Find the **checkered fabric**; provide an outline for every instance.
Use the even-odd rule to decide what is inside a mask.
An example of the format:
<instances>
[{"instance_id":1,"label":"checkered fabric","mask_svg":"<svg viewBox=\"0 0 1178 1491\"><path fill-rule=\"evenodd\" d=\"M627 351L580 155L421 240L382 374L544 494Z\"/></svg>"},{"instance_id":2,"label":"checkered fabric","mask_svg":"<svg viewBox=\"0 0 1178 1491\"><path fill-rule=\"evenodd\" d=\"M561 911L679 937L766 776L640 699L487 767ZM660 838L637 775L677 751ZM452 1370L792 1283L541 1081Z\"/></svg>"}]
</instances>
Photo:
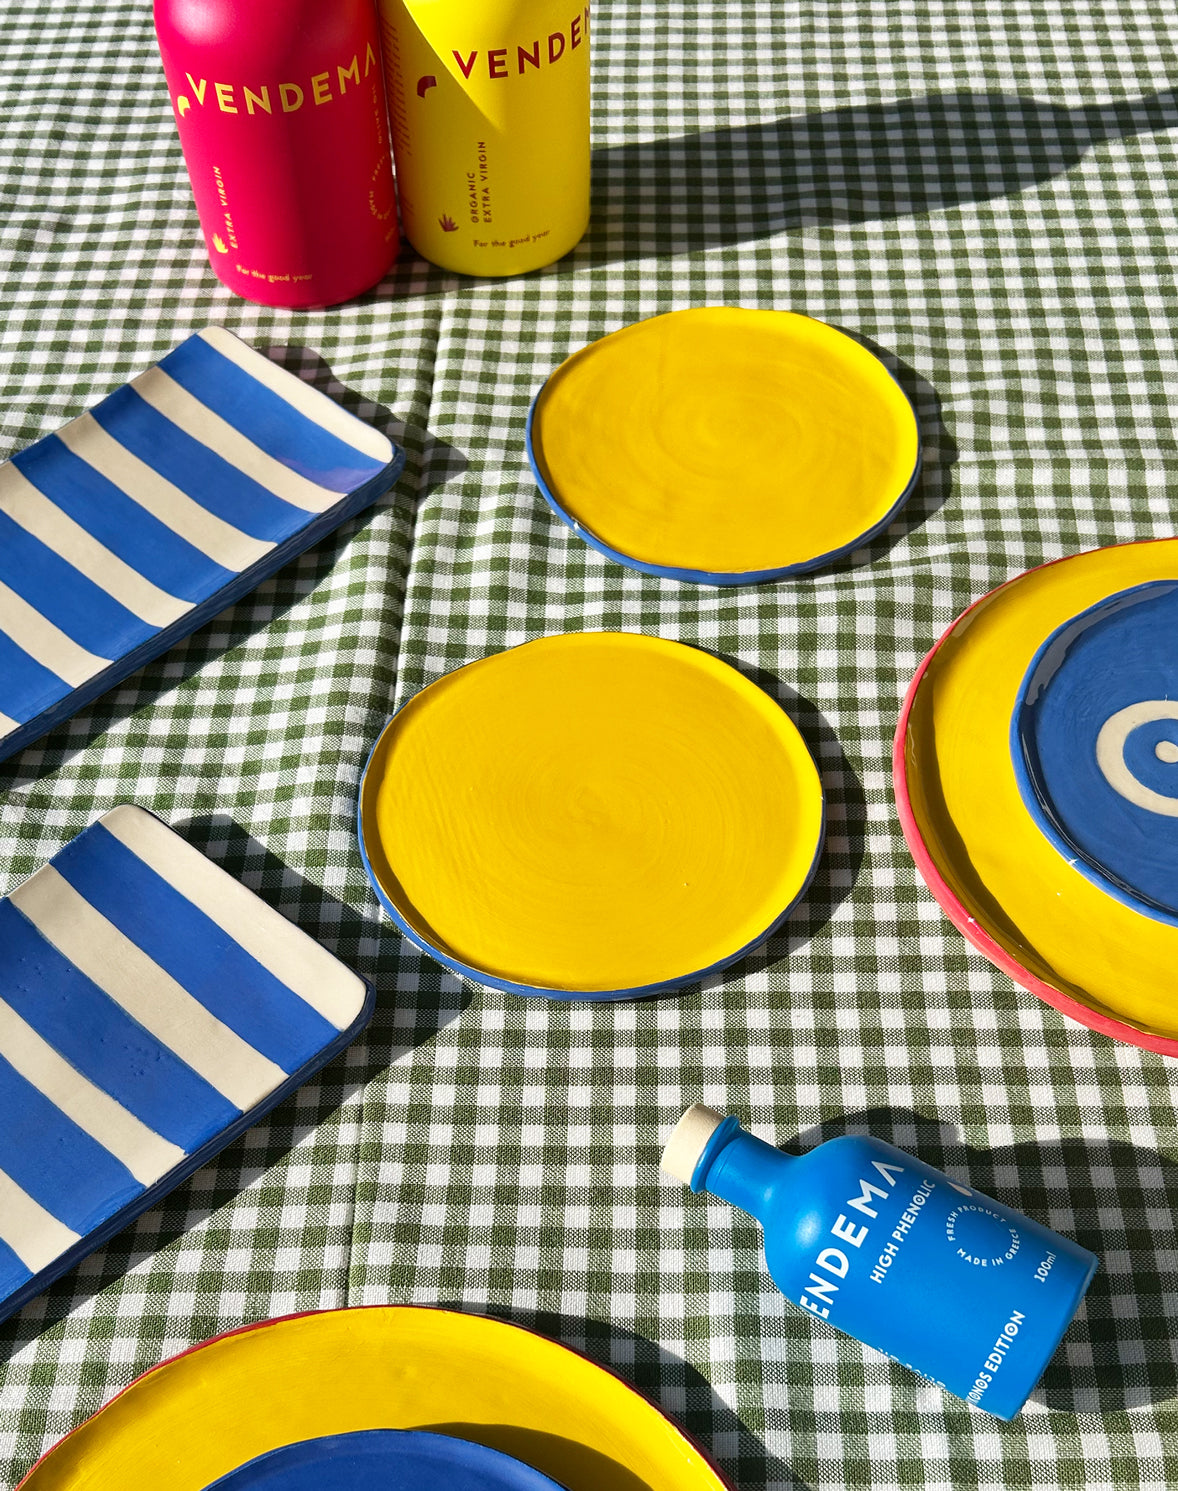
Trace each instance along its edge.
<instances>
[{"instance_id":1,"label":"checkered fabric","mask_svg":"<svg viewBox=\"0 0 1178 1491\"><path fill-rule=\"evenodd\" d=\"M889 743L906 681L939 632L971 599L1033 564L1087 547L1173 533L1175 337L1176 30L1168 11L1123 0L1046 0L1034 7L969 0L695 0L681 6L598 0L593 27L595 190L591 232L569 259L516 281L467 282L405 254L378 291L325 313L276 312L233 300L207 269L145 2L7 0L0 14L4 453L52 430L210 321L221 322L408 447L410 466L394 494L0 771L0 890L9 889L112 804L138 800L378 985L376 1020L346 1055L0 1330L0 1482L11 1486L40 1452L148 1366L216 1332L292 1310L389 1301L442 1303L532 1326L615 1368L695 1434L739 1488L1168 1487L1178 1483L1178 1147L1172 1063L1081 1029L1017 988L967 947L916 880L890 794ZM781 933L721 981L639 1004L548 1004L464 987L399 939L366 886L353 828L357 782L369 746L392 707L450 667L548 632L605 627L641 630L702 645L733 661L783 702L816 754L829 798L829 836L816 881ZM530 479L522 445L528 402L551 367L590 339L666 309L718 303L797 309L846 328L879 352L915 402L927 445L921 488L885 536L824 573L726 591L646 578L603 560L551 517ZM658 1176L659 1145L684 1106L697 1099L742 1115L767 1138L806 1146L843 1131L874 1132L1081 1240L1103 1259L1085 1308L1024 1414L1008 1426L969 1409L786 1304L765 1276L755 1224Z\"/></svg>"}]
</instances>

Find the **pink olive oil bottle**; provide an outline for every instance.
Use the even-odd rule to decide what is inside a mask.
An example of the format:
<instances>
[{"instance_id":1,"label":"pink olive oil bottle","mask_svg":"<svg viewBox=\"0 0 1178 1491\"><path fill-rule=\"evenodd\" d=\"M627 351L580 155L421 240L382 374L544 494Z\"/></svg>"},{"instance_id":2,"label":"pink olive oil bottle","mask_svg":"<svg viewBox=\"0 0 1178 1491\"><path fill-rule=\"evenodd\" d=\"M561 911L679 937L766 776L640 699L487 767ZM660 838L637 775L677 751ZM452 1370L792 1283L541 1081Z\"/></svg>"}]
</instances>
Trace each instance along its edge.
<instances>
[{"instance_id":1,"label":"pink olive oil bottle","mask_svg":"<svg viewBox=\"0 0 1178 1491\"><path fill-rule=\"evenodd\" d=\"M281 308L328 305L352 298L380 281L395 258L399 243L375 0L154 0L155 27L172 105L212 268L224 285L246 299Z\"/></svg>"}]
</instances>

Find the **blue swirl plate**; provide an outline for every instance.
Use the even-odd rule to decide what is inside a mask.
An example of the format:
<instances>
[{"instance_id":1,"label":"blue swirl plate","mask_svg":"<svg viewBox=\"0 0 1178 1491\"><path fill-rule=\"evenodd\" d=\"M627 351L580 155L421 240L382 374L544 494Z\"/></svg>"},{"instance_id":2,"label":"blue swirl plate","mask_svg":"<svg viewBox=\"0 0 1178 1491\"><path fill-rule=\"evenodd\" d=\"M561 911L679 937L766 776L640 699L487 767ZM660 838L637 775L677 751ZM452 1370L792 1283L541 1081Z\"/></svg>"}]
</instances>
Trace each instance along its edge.
<instances>
[{"instance_id":1,"label":"blue swirl plate","mask_svg":"<svg viewBox=\"0 0 1178 1491\"><path fill-rule=\"evenodd\" d=\"M1178 644L1178 581L1148 581L1111 595L1058 627L1039 648L1028 669L1011 720L1012 761L1023 801L1040 830L1076 870L1116 899L1157 920L1178 926Z\"/></svg>"}]
</instances>

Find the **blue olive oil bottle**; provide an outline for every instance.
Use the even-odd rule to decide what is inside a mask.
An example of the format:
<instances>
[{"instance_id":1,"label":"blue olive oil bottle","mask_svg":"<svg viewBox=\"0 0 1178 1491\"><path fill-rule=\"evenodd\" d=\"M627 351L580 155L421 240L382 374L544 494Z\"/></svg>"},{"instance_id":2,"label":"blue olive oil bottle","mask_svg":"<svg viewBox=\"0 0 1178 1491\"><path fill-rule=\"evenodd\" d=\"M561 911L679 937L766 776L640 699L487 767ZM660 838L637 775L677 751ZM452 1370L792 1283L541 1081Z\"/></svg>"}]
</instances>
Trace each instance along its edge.
<instances>
[{"instance_id":1,"label":"blue olive oil bottle","mask_svg":"<svg viewBox=\"0 0 1178 1491\"><path fill-rule=\"evenodd\" d=\"M968 1188L885 1142L869 1137L839 1136L800 1156L788 1155L743 1130L738 1119L696 1104L683 1115L666 1145L661 1166L668 1175L738 1206L761 1222L769 1274L785 1296L802 1309L894 1359L962 1399L1006 1421L1018 1413L1054 1353L1096 1269L1097 1257L1067 1238Z\"/></svg>"}]
</instances>

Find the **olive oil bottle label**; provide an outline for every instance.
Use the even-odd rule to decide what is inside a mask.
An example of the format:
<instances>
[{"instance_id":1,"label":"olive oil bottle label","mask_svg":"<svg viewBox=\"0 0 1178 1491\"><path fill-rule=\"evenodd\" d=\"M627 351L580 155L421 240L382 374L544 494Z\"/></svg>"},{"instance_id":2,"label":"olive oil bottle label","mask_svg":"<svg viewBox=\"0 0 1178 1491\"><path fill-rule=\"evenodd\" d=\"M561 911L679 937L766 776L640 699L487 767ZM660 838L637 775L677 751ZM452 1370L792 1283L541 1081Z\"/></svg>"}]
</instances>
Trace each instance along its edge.
<instances>
[{"instance_id":1,"label":"olive oil bottle label","mask_svg":"<svg viewBox=\"0 0 1178 1491\"><path fill-rule=\"evenodd\" d=\"M517 274L550 263L571 249L586 230L589 207L589 8L566 0L381 0L382 43L404 233L420 254L440 266L468 274L490 276Z\"/></svg>"},{"instance_id":2,"label":"olive oil bottle label","mask_svg":"<svg viewBox=\"0 0 1178 1491\"><path fill-rule=\"evenodd\" d=\"M280 7L263 0L154 0L157 36L181 143L213 271L234 293L266 305L288 307L334 304L357 295L384 277L399 247L376 11L372 0L285 0Z\"/></svg>"}]
</instances>

